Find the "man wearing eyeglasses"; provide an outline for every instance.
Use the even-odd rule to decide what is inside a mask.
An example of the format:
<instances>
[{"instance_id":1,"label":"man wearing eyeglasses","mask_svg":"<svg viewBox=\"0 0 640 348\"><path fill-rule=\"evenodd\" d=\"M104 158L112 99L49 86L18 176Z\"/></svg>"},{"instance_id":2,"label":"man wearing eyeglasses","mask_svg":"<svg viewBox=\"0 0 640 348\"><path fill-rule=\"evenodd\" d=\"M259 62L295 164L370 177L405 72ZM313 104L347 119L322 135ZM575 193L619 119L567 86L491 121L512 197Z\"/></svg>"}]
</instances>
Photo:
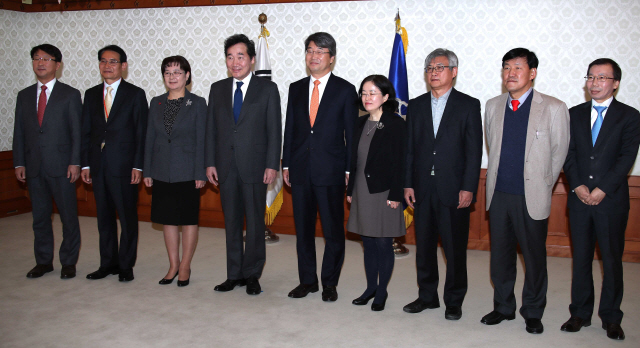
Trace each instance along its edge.
<instances>
[{"instance_id":1,"label":"man wearing eyeglasses","mask_svg":"<svg viewBox=\"0 0 640 348\"><path fill-rule=\"evenodd\" d=\"M440 307L437 288L439 283L437 246L439 235L447 261L447 271L443 299L446 305L445 318L449 320L459 320L463 314L461 308L467 289L466 254L469 230L470 206L476 199L482 155L482 125L480 101L456 90L453 85L458 72L458 59L455 53L446 49L438 48L429 54L425 60L426 78L431 91L409 101L407 113L407 155L405 169L405 201L414 209L416 244L416 262L419 291L419 298L403 308L404 312L413 313Z\"/></svg>"},{"instance_id":2,"label":"man wearing eyeglasses","mask_svg":"<svg viewBox=\"0 0 640 348\"><path fill-rule=\"evenodd\" d=\"M38 278L53 270L54 240L51 217L53 207L52 197L58 209L63 227L63 239L58 253L62 267L60 278L66 279L75 277L81 238L77 213L76 182L80 174L81 126L81 114L82 104L80 92L76 89L57 80L55 75L61 66L62 54L58 48L49 44L43 44L32 48L30 52L37 83L24 89L18 93L15 113L13 141L13 157L16 177L20 182L27 183L32 206L34 238L35 267L27 273L27 278Z\"/></svg>"},{"instance_id":3,"label":"man wearing eyeglasses","mask_svg":"<svg viewBox=\"0 0 640 348\"><path fill-rule=\"evenodd\" d=\"M344 212L345 187L348 181L353 128L358 115L357 94L354 85L331 73L336 54L336 42L330 34L318 31L305 40L305 63L311 75L291 84L289 91L282 160L284 182L292 188L292 198L297 240L298 269L300 284L291 291L288 296L294 298L304 297L319 290L318 283L315 244L315 229L318 211L326 243L323 258L321 276L323 301L337 301L337 286L344 259L345 245Z\"/></svg>"},{"instance_id":4,"label":"man wearing eyeglasses","mask_svg":"<svg viewBox=\"0 0 640 348\"><path fill-rule=\"evenodd\" d=\"M515 48L506 53L502 60L502 81L507 92L486 102L485 122L488 151L488 162L486 186L486 207L490 216L491 268L491 279L494 285L493 311L483 317L481 322L487 325L494 325L506 320L515 320L516 301L514 290L517 257L516 244L520 245L526 268L520 313L525 319L526 331L533 334L543 333L544 328L541 320L546 305L547 279L546 248L547 229L551 206L552 191L564 163L569 145L569 113L565 103L553 97L540 93L532 87L537 74L538 59L534 52L524 48Z\"/></svg>"},{"instance_id":5,"label":"man wearing eyeglasses","mask_svg":"<svg viewBox=\"0 0 640 348\"><path fill-rule=\"evenodd\" d=\"M600 58L589 64L586 78L586 89L592 99L570 109L571 125L571 137L568 155L564 167L571 191L568 198L568 203L573 251L573 270L570 312L571 318L561 326L561 331L576 332L590 324L594 306L594 290L592 267L596 240L599 245L602 258L604 275L598 313L609 338L622 340L626 337L620 325L623 315L620 307L623 295L623 276L622 259L625 241L625 234L630 208L627 176L636 159L640 142L640 114L637 110L614 99L614 92L618 89L622 73L618 64L610 58Z\"/></svg>"},{"instance_id":6,"label":"man wearing eyeglasses","mask_svg":"<svg viewBox=\"0 0 640 348\"><path fill-rule=\"evenodd\" d=\"M133 268L136 260L138 235L138 216L137 211L138 185L142 177L142 172L148 109L147 99L144 90L125 81L122 77L128 66L126 54L123 49L115 45L109 45L98 51L100 73L104 82L86 91L83 108L82 180L87 184L92 184L96 202L100 253L100 265L98 270L87 275L87 279L101 279L111 274L119 274L119 281L130 281L134 279ZM120 243L118 241L116 212L121 224Z\"/></svg>"}]
</instances>

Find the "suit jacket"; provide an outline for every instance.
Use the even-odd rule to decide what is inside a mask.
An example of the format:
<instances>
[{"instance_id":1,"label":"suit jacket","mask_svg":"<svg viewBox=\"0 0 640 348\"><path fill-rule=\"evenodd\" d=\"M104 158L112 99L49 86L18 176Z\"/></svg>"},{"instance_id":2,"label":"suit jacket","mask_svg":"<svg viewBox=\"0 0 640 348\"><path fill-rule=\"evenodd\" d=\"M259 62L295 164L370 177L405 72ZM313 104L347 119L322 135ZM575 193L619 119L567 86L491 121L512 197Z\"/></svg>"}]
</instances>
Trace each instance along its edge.
<instances>
[{"instance_id":1,"label":"suit jacket","mask_svg":"<svg viewBox=\"0 0 640 348\"><path fill-rule=\"evenodd\" d=\"M93 173L99 172L102 165L101 156L106 156L108 166L107 173L112 176L130 176L133 168L143 169L144 163L144 151L148 112L148 105L144 90L127 82L123 79L119 86L113 101L108 121L105 119L104 100L104 84L102 83L87 90L85 94L82 116L83 145L82 154L82 167L90 167ZM100 149L102 142L106 143L104 149Z\"/></svg>"},{"instance_id":2,"label":"suit jacket","mask_svg":"<svg viewBox=\"0 0 640 348\"><path fill-rule=\"evenodd\" d=\"M380 119L381 128L376 130L373 136L367 156L364 170L368 189L371 194L383 192L389 190L388 201L402 202L404 195L403 191L405 147L406 131L405 121L394 114L384 112ZM349 181L347 189L347 197L352 195L357 175L358 152L359 142L364 128L370 115L364 115L357 120L353 138L351 153L351 161Z\"/></svg>"},{"instance_id":3,"label":"suit jacket","mask_svg":"<svg viewBox=\"0 0 640 348\"><path fill-rule=\"evenodd\" d=\"M436 137L434 135L431 101L431 93L426 93L409 101L407 113L407 122L408 136L404 188L414 188L416 203L420 203L426 195L430 187L436 187L442 203L453 208L459 205L459 194L461 190L472 192L474 203L478 185L482 155L482 122L479 100L460 92L453 88L449 96ZM433 167L435 175L430 175Z\"/></svg>"},{"instance_id":4,"label":"suit jacket","mask_svg":"<svg viewBox=\"0 0 640 348\"><path fill-rule=\"evenodd\" d=\"M312 184L318 186L344 185L345 173L350 170L353 129L355 121L358 117L357 96L354 85L332 73L329 78L319 105L314 127L311 129L309 114L309 76L291 84L289 90L283 149L282 166L289 169L290 184L303 184L309 177Z\"/></svg>"},{"instance_id":5,"label":"suit jacket","mask_svg":"<svg viewBox=\"0 0 640 348\"><path fill-rule=\"evenodd\" d=\"M179 111L173 124L171 135L167 134L164 123L164 113L166 108L169 92L151 99L149 111L149 122L147 128L144 161L144 177L149 177L167 182L181 182L195 180L201 180L206 181L206 172L204 164L205 136L207 113L207 107L205 99L185 90L185 95Z\"/></svg>"},{"instance_id":6,"label":"suit jacket","mask_svg":"<svg viewBox=\"0 0 640 348\"><path fill-rule=\"evenodd\" d=\"M532 219L539 220L546 219L550 214L552 190L566 158L570 138L569 113L565 103L553 97L540 93L534 89L528 123L525 152L524 178L525 198L528 212ZM505 110L508 97L508 92L487 101L485 111L485 122L487 142L489 156L486 185L486 209L489 210L495 188L501 151Z\"/></svg>"},{"instance_id":7,"label":"suit jacket","mask_svg":"<svg viewBox=\"0 0 640 348\"><path fill-rule=\"evenodd\" d=\"M13 142L14 167L24 166L27 177L38 177L42 166L49 177L56 177L65 176L69 165L80 165L81 137L81 120L82 102L80 92L76 89L57 80L55 83L45 110L42 126L38 125L37 108L37 84L27 87L18 93L15 115Z\"/></svg>"},{"instance_id":8,"label":"suit jacket","mask_svg":"<svg viewBox=\"0 0 640 348\"><path fill-rule=\"evenodd\" d=\"M571 138L567 157L564 166L564 170L572 190L579 186L584 185L591 191L597 187L607 194L605 198L594 208L598 211L607 214L622 213L630 210L627 176L636 159L640 142L640 114L637 110L614 99L608 109L594 147L592 143L591 132L591 116L592 102L588 101L570 109ZM569 209L583 210L589 207L581 202L574 192L569 194L568 203Z\"/></svg>"},{"instance_id":9,"label":"suit jacket","mask_svg":"<svg viewBox=\"0 0 640 348\"><path fill-rule=\"evenodd\" d=\"M282 134L280 98L277 85L271 81L256 76L252 76L244 98L237 125L234 120L232 103L233 97L233 78L231 77L213 83L210 90L205 140L205 167L216 167L219 182L224 183L228 174L234 158L242 181L247 184L254 183L262 183L265 169L269 168L278 171L280 167L280 161Z\"/></svg>"}]
</instances>

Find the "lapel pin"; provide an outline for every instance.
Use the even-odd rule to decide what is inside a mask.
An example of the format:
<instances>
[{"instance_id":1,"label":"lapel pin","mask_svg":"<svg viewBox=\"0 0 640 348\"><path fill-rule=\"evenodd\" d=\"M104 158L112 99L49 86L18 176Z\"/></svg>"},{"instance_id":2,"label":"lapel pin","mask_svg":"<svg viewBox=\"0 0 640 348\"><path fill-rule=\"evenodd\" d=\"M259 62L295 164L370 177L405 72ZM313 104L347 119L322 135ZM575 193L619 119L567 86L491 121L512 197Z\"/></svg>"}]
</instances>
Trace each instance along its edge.
<instances>
[{"instance_id":1,"label":"lapel pin","mask_svg":"<svg viewBox=\"0 0 640 348\"><path fill-rule=\"evenodd\" d=\"M192 103L192 102L189 98L186 103L186 106L190 106Z\"/></svg>"}]
</instances>

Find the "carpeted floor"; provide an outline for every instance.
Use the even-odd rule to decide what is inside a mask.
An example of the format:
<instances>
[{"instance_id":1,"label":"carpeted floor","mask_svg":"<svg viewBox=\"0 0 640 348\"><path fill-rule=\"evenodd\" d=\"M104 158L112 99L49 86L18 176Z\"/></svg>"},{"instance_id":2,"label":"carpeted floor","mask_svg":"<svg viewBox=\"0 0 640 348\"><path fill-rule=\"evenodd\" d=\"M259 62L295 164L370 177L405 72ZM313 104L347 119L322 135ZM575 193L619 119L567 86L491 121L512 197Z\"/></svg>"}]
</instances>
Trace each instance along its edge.
<instances>
[{"instance_id":1,"label":"carpeted floor","mask_svg":"<svg viewBox=\"0 0 640 348\"><path fill-rule=\"evenodd\" d=\"M168 261L160 227L141 221L135 281L120 284L116 275L100 280L86 280L85 276L99 267L98 236L95 218L81 217L82 243L77 277L68 281L59 279L60 265L56 256L53 271L38 279L29 279L24 276L34 265L31 213L0 219L0 347L519 347L638 347L640 324L640 264L625 263L625 297L621 306L626 315L622 323L627 338L618 343L607 338L599 318L594 316L593 325L577 333L564 333L559 330L562 323L569 318L568 307L570 300L571 259L548 257L549 280L548 303L544 318L545 332L539 336L526 333L522 317L490 327L479 323L482 316L492 310L492 288L489 276L489 252L468 251L469 290L463 308L463 318L457 322L444 320L444 307L415 314L404 313L401 307L417 298L415 247L410 246L411 256L396 260L386 308L383 312L372 312L369 306L358 307L351 304L351 300L359 296L366 286L361 243L348 240L345 261L338 289L339 299L334 303L324 303L319 292L302 299L287 298L288 292L298 284L295 237L281 234L279 243L267 246L267 262L261 280L263 293L258 296L248 296L242 287L228 293L215 293L212 288L226 279L224 232L220 229L202 228L192 267L191 285L179 289L175 284L163 286L157 284L168 270ZM596 305L599 299L601 276L601 264L595 261ZM54 215L56 254L61 239L61 226L58 215ZM520 261L516 295L520 304L523 275ZM324 241L317 238L318 257L321 261ZM440 271L443 276L444 260L440 257ZM442 297L443 279L441 275L440 292Z\"/></svg>"}]
</instances>

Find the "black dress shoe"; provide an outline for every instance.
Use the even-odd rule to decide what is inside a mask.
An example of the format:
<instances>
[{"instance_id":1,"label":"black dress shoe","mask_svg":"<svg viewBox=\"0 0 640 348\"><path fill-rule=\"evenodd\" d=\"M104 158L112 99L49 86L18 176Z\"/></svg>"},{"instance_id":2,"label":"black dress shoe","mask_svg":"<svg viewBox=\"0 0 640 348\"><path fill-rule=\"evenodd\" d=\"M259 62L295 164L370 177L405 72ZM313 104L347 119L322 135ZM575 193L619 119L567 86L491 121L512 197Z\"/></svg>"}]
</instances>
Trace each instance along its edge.
<instances>
[{"instance_id":1,"label":"black dress shoe","mask_svg":"<svg viewBox=\"0 0 640 348\"><path fill-rule=\"evenodd\" d=\"M161 279L159 282L160 285L167 285L172 283L177 276L178 276L179 272L176 272L174 276L173 277L169 279L165 278Z\"/></svg>"},{"instance_id":2,"label":"black dress shoe","mask_svg":"<svg viewBox=\"0 0 640 348\"><path fill-rule=\"evenodd\" d=\"M63 265L61 271L60 279L70 279L75 277L76 275L76 269L75 265Z\"/></svg>"},{"instance_id":3,"label":"black dress shoe","mask_svg":"<svg viewBox=\"0 0 640 348\"><path fill-rule=\"evenodd\" d=\"M481 323L488 325L494 325L498 324L504 320L514 320L515 318L515 313L512 313L508 315L505 315L495 310L486 315L481 319Z\"/></svg>"},{"instance_id":4,"label":"black dress shoe","mask_svg":"<svg viewBox=\"0 0 640 348\"><path fill-rule=\"evenodd\" d=\"M589 320L584 320L580 318L575 316L571 316L569 320L564 323L561 327L561 331L570 332L578 332L583 327L587 327L591 325L591 321Z\"/></svg>"},{"instance_id":5,"label":"black dress shoe","mask_svg":"<svg viewBox=\"0 0 640 348\"><path fill-rule=\"evenodd\" d=\"M445 315L445 319L450 320L458 320L460 319L462 315L462 311L460 306L446 306Z\"/></svg>"},{"instance_id":6,"label":"black dress shoe","mask_svg":"<svg viewBox=\"0 0 640 348\"><path fill-rule=\"evenodd\" d=\"M38 264L28 272L26 276L28 278L37 278L42 277L45 273L52 272L54 269L52 264Z\"/></svg>"},{"instance_id":7,"label":"black dress shoe","mask_svg":"<svg viewBox=\"0 0 640 348\"><path fill-rule=\"evenodd\" d=\"M529 333L535 334L539 334L543 333L544 329L541 319L535 318L530 318L525 320L526 326L526 331Z\"/></svg>"},{"instance_id":8,"label":"black dress shoe","mask_svg":"<svg viewBox=\"0 0 640 348\"><path fill-rule=\"evenodd\" d=\"M238 280L231 279L227 279L222 283L214 287L215 292L216 291L223 292L227 292L232 290L237 286L245 286L246 284L246 280L244 279L236 279Z\"/></svg>"},{"instance_id":9,"label":"black dress shoe","mask_svg":"<svg viewBox=\"0 0 640 348\"><path fill-rule=\"evenodd\" d=\"M252 276L247 279L246 284L246 293L250 295L257 295L261 293L261 287L260 285L257 277Z\"/></svg>"},{"instance_id":10,"label":"black dress shoe","mask_svg":"<svg viewBox=\"0 0 640 348\"><path fill-rule=\"evenodd\" d=\"M96 271L91 273L86 276L87 279L93 279L91 280L101 279L107 277L108 275L112 275L119 274L119 270L115 269L110 269L100 268Z\"/></svg>"},{"instance_id":11,"label":"black dress shoe","mask_svg":"<svg viewBox=\"0 0 640 348\"><path fill-rule=\"evenodd\" d=\"M313 283L315 284L300 284L291 291L289 292L288 297L295 298L301 298L305 297L310 293L314 293L319 291L319 287L317 283Z\"/></svg>"},{"instance_id":12,"label":"black dress shoe","mask_svg":"<svg viewBox=\"0 0 640 348\"><path fill-rule=\"evenodd\" d=\"M190 279L191 270L189 270L189 276L187 280L179 280L178 278L177 285L179 287L184 287L188 285L189 285Z\"/></svg>"},{"instance_id":13,"label":"black dress shoe","mask_svg":"<svg viewBox=\"0 0 640 348\"><path fill-rule=\"evenodd\" d=\"M124 282L132 281L134 278L133 270L130 268L131 269L120 270L119 275L119 281Z\"/></svg>"},{"instance_id":14,"label":"black dress shoe","mask_svg":"<svg viewBox=\"0 0 640 348\"><path fill-rule=\"evenodd\" d=\"M388 293L387 293L384 298L383 302L381 303L375 303L375 299L371 306L371 310L374 311L380 311L384 310L387 298L388 298Z\"/></svg>"},{"instance_id":15,"label":"black dress shoe","mask_svg":"<svg viewBox=\"0 0 640 348\"><path fill-rule=\"evenodd\" d=\"M369 301L370 300L375 297L376 292L374 291L373 293L368 296L365 297L361 296L357 298L352 301L352 304L361 306L362 305L366 305Z\"/></svg>"},{"instance_id":16,"label":"black dress shoe","mask_svg":"<svg viewBox=\"0 0 640 348\"><path fill-rule=\"evenodd\" d=\"M326 302L333 302L337 300L338 299L338 295L337 291L336 286L324 286L323 284L322 300Z\"/></svg>"},{"instance_id":17,"label":"black dress shoe","mask_svg":"<svg viewBox=\"0 0 640 348\"><path fill-rule=\"evenodd\" d=\"M609 323L604 323L604 321L602 326L604 330L605 329L607 333L607 337L617 340L623 340L625 339L625 335L623 330L620 325L621 324Z\"/></svg>"},{"instance_id":18,"label":"black dress shoe","mask_svg":"<svg viewBox=\"0 0 640 348\"><path fill-rule=\"evenodd\" d=\"M426 302L419 298L414 301L408 304L403 307L403 311L409 313L417 313L421 312L426 309L432 309L439 308L440 306L439 302L429 303Z\"/></svg>"}]
</instances>

